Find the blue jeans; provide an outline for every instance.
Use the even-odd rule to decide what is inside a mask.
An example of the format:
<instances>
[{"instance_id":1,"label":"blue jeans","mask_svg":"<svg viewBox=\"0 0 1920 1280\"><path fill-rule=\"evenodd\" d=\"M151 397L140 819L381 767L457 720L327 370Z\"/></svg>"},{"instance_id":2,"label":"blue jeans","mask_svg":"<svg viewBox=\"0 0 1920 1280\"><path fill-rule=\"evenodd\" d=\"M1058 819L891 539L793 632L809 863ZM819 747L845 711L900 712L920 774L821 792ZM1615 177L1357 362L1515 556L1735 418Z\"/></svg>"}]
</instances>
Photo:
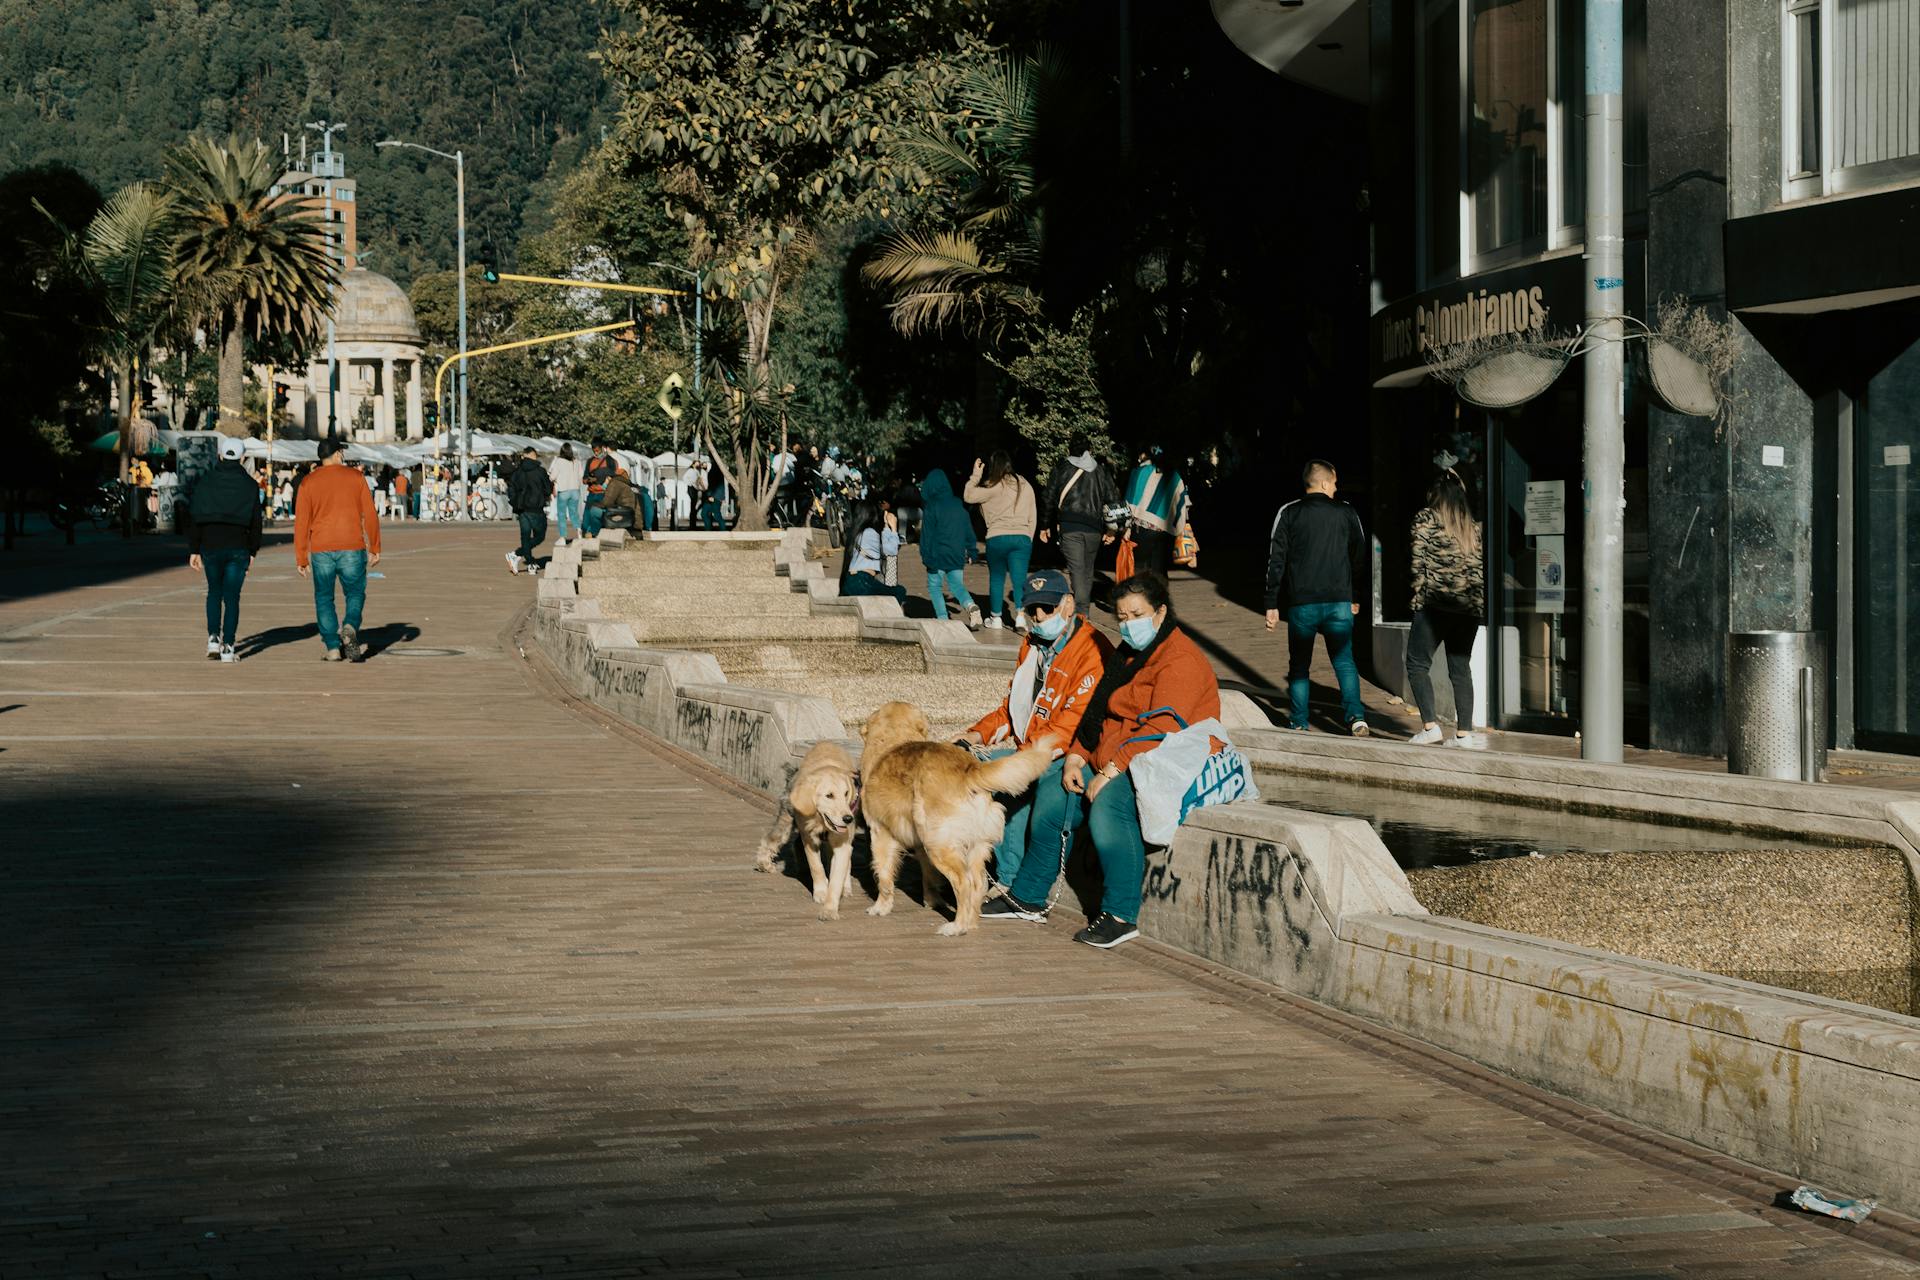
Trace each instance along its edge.
<instances>
[{"instance_id":1,"label":"blue jeans","mask_svg":"<svg viewBox=\"0 0 1920 1280\"><path fill-rule=\"evenodd\" d=\"M842 595L850 597L870 597L891 596L904 606L906 599L906 589L900 585L888 586L873 572L863 570L848 573L841 584Z\"/></svg>"},{"instance_id":2,"label":"blue jeans","mask_svg":"<svg viewBox=\"0 0 1920 1280\"><path fill-rule=\"evenodd\" d=\"M201 552L202 565L208 588L206 600L207 633L210 637L218 636L224 645L231 647L236 641L240 596L251 558L245 549Z\"/></svg>"},{"instance_id":3,"label":"blue jeans","mask_svg":"<svg viewBox=\"0 0 1920 1280\"><path fill-rule=\"evenodd\" d=\"M582 530L582 514L583 492L580 488L557 492L555 499L556 536L561 539L578 535Z\"/></svg>"},{"instance_id":4,"label":"blue jeans","mask_svg":"<svg viewBox=\"0 0 1920 1280\"><path fill-rule=\"evenodd\" d=\"M1001 535L987 538L985 545L989 577L989 613L997 617L1001 610L1003 579L1010 585L1012 609L1016 615L1023 610L1025 582L1030 566L1033 540L1025 535Z\"/></svg>"},{"instance_id":5,"label":"blue jeans","mask_svg":"<svg viewBox=\"0 0 1920 1280\"><path fill-rule=\"evenodd\" d=\"M583 513L583 531L586 536L594 536L599 533L603 525L605 510L603 506L596 502L585 505Z\"/></svg>"},{"instance_id":6,"label":"blue jeans","mask_svg":"<svg viewBox=\"0 0 1920 1280\"><path fill-rule=\"evenodd\" d=\"M367 570L367 551L346 551L313 552L310 557L310 570L314 585L316 612L320 638L327 650L340 649L340 621L335 604L335 587L336 581L344 592L346 605L345 625L358 632L362 621Z\"/></svg>"},{"instance_id":7,"label":"blue jeans","mask_svg":"<svg viewBox=\"0 0 1920 1280\"><path fill-rule=\"evenodd\" d=\"M1060 851L1083 813L1102 867L1102 910L1122 920L1137 923L1141 909L1146 849L1139 824L1136 799L1129 775L1123 772L1107 783L1090 807L1082 795L1069 794L1060 786L1065 760L1056 761L1032 788L1021 866L1010 887L1014 897L1032 906L1045 903L1065 863ZM1090 782L1093 775L1087 768L1082 776Z\"/></svg>"},{"instance_id":8,"label":"blue jeans","mask_svg":"<svg viewBox=\"0 0 1920 1280\"><path fill-rule=\"evenodd\" d=\"M975 602L966 589L962 569L944 571L928 570L928 579L930 600L936 617L945 620L948 616L945 594L950 589L960 609L969 610L976 607Z\"/></svg>"},{"instance_id":9,"label":"blue jeans","mask_svg":"<svg viewBox=\"0 0 1920 1280\"><path fill-rule=\"evenodd\" d=\"M723 504L724 500L723 494L708 491L702 502L700 510L700 520L702 528L714 531L724 531L726 527Z\"/></svg>"},{"instance_id":10,"label":"blue jeans","mask_svg":"<svg viewBox=\"0 0 1920 1280\"><path fill-rule=\"evenodd\" d=\"M651 491L643 488L636 488L636 496L638 503L640 524L643 530L651 530L656 528L656 501Z\"/></svg>"},{"instance_id":11,"label":"blue jeans","mask_svg":"<svg viewBox=\"0 0 1920 1280\"><path fill-rule=\"evenodd\" d=\"M1343 722L1349 725L1364 718L1357 667L1352 654L1353 606L1347 601L1295 605L1287 611L1289 654L1288 676L1293 729L1308 728L1309 674L1315 636L1324 636L1329 658L1335 671L1342 703Z\"/></svg>"}]
</instances>

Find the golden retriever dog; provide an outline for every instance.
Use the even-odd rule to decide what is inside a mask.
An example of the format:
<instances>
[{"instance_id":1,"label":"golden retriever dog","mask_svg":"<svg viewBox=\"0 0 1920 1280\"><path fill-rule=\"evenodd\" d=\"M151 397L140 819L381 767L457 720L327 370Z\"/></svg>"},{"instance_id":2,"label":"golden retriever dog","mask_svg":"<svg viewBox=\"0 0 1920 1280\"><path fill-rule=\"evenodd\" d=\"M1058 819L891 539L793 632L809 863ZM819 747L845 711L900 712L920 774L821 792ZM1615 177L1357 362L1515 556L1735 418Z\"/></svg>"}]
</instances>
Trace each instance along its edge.
<instances>
[{"instance_id":1,"label":"golden retriever dog","mask_svg":"<svg viewBox=\"0 0 1920 1280\"><path fill-rule=\"evenodd\" d=\"M912 703L893 700L878 707L869 718L862 730L863 744L862 768L868 771L894 748L905 743L930 740L931 726L923 711Z\"/></svg>"},{"instance_id":2,"label":"golden retriever dog","mask_svg":"<svg viewBox=\"0 0 1920 1280\"><path fill-rule=\"evenodd\" d=\"M808 863L815 903L820 905L819 919L838 919L839 905L850 876L858 803L858 791L853 759L841 746L829 740L816 743L803 759L793 779L787 801L759 847L754 869L770 873L797 828ZM830 851L829 865L823 868L822 845Z\"/></svg>"},{"instance_id":3,"label":"golden retriever dog","mask_svg":"<svg viewBox=\"0 0 1920 1280\"><path fill-rule=\"evenodd\" d=\"M1050 765L1057 739L1048 736L1011 755L985 763L958 745L925 740L925 716L898 702L881 708L869 722L862 770L863 806L871 843L878 899L867 914L884 917L894 909L896 871L903 853L911 849L919 858L927 906L935 907L936 869L953 888L956 918L938 929L944 937L965 934L977 925L987 882L985 866L1004 830L1005 810L993 800L995 794L1017 795L1031 787ZM919 736L900 741L917 722Z\"/></svg>"}]
</instances>

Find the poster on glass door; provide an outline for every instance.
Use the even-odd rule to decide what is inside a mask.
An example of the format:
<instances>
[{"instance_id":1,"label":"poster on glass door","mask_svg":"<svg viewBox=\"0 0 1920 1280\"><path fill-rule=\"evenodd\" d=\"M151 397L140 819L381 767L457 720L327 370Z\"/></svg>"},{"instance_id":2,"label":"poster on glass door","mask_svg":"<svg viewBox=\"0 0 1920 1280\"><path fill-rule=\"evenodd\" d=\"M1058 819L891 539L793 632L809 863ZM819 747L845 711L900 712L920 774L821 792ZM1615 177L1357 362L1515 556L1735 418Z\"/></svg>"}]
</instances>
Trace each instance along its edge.
<instances>
[{"instance_id":1,"label":"poster on glass door","mask_svg":"<svg viewBox=\"0 0 1920 1280\"><path fill-rule=\"evenodd\" d=\"M1543 614L1561 614L1565 612L1566 572L1563 535L1542 535L1535 538L1535 610Z\"/></svg>"}]
</instances>

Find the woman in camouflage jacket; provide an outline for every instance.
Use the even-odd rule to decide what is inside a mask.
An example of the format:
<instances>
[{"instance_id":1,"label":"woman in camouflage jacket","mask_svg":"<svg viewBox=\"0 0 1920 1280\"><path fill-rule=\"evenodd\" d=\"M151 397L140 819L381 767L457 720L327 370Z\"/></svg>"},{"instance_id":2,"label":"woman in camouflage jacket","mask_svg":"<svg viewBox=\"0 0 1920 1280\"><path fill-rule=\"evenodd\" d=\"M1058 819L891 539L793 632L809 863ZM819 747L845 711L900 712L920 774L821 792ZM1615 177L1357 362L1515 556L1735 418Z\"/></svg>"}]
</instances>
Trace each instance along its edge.
<instances>
[{"instance_id":1,"label":"woman in camouflage jacket","mask_svg":"<svg viewBox=\"0 0 1920 1280\"><path fill-rule=\"evenodd\" d=\"M1456 712L1456 736L1463 739L1473 727L1474 693L1470 658L1484 611L1484 574L1480 525L1473 517L1465 486L1452 470L1439 477L1429 491L1427 504L1412 521L1412 623L1405 667L1424 726L1411 740L1418 745L1442 742L1430 671L1436 649L1444 644Z\"/></svg>"}]
</instances>

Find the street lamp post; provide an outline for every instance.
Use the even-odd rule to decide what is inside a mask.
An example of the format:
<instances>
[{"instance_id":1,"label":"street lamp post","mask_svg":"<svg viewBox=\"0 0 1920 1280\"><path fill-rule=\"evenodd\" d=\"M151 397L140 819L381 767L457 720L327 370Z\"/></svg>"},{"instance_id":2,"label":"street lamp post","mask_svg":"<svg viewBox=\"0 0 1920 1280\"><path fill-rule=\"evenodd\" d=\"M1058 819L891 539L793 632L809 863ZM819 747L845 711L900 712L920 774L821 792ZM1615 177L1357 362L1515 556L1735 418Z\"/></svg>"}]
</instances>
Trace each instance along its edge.
<instances>
[{"instance_id":1,"label":"street lamp post","mask_svg":"<svg viewBox=\"0 0 1920 1280\"><path fill-rule=\"evenodd\" d=\"M703 302L704 289L701 273L695 269L654 261L648 265L688 276L694 281L693 385L695 396L699 395L701 383ZM679 421L677 417L673 421L673 466L679 469ZM677 513L678 499L676 494L670 512L670 528L677 528Z\"/></svg>"},{"instance_id":2,"label":"street lamp post","mask_svg":"<svg viewBox=\"0 0 1920 1280\"><path fill-rule=\"evenodd\" d=\"M467 498L470 439L468 416L468 387L465 357L468 353L468 315L467 311L465 186L464 185L464 149L449 153L419 144L387 138L375 144L378 148L399 147L412 149L453 161L456 165L458 342L461 359L455 375L458 394L458 423L449 425L458 432L459 481L457 489L457 519L470 519L470 512Z\"/></svg>"},{"instance_id":3,"label":"street lamp post","mask_svg":"<svg viewBox=\"0 0 1920 1280\"><path fill-rule=\"evenodd\" d=\"M323 141L321 163L325 169L325 214L330 257L338 260L334 227L333 202L335 175L331 139L333 134L346 128L345 122L307 122L306 128L320 132ZM336 397L337 393L336 316L337 300L335 306L329 309L327 326L329 383L328 392L328 440L337 439Z\"/></svg>"}]
</instances>

